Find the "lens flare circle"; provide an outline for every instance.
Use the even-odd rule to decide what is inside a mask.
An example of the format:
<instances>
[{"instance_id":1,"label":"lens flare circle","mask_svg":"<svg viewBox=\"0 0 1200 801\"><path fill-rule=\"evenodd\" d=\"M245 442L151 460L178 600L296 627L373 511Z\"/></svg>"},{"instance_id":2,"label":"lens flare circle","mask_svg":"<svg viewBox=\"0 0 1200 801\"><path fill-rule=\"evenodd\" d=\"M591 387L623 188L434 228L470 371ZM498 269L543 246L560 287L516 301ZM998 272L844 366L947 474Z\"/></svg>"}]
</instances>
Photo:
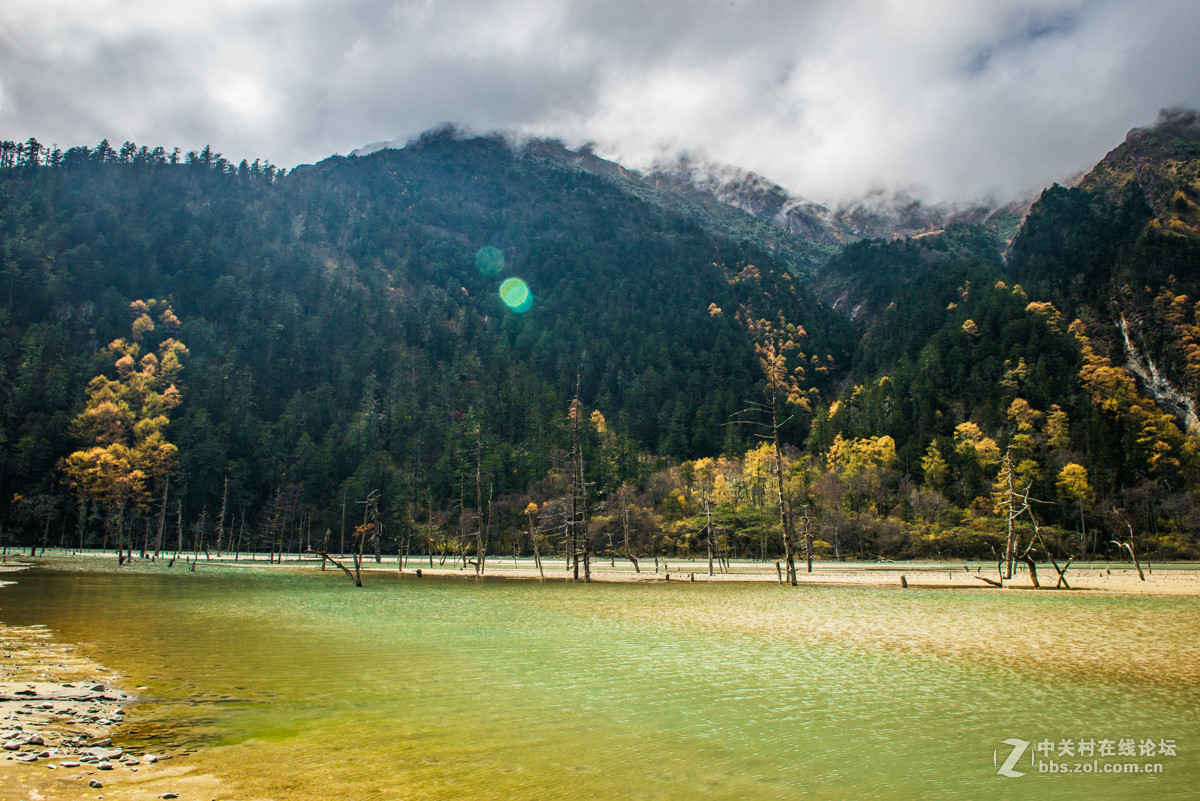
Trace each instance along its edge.
<instances>
[{"instance_id":1,"label":"lens flare circle","mask_svg":"<svg viewBox=\"0 0 1200 801\"><path fill-rule=\"evenodd\" d=\"M503 281L499 290L500 297L507 306L518 313L523 313L531 307L533 300L533 296L525 282L519 278L511 277Z\"/></svg>"},{"instance_id":2,"label":"lens flare circle","mask_svg":"<svg viewBox=\"0 0 1200 801\"><path fill-rule=\"evenodd\" d=\"M477 269L481 274L489 276L499 274L504 268L505 261L503 253L498 248L489 245L483 247L478 250L475 256L475 264Z\"/></svg>"}]
</instances>

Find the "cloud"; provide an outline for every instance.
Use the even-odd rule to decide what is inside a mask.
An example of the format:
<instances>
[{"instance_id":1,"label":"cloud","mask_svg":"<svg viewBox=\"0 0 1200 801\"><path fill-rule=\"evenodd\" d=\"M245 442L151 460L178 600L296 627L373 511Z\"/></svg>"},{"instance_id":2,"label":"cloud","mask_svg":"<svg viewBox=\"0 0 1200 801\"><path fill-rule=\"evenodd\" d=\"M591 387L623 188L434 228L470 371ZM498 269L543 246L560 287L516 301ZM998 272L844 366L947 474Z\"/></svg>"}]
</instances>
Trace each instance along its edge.
<instances>
[{"instance_id":1,"label":"cloud","mask_svg":"<svg viewBox=\"0 0 1200 801\"><path fill-rule=\"evenodd\" d=\"M376 141L408 138L447 120L481 132L495 129L597 143L598 151L638 167L670 151L685 150L752 169L814 199L832 203L877 188L904 188L944 201L1031 191L1091 166L1132 127L1150 123L1162 106L1200 107L1200 49L1194 47L1200 8L1188 0L1136 3L1113 0L870 2L863 0L516 0L502 4L480 0L235 0L165 4L143 0L11 0L0 6L0 136L71 146L108 139L195 149L209 143L233 159L263 157L288 167Z\"/></svg>"}]
</instances>

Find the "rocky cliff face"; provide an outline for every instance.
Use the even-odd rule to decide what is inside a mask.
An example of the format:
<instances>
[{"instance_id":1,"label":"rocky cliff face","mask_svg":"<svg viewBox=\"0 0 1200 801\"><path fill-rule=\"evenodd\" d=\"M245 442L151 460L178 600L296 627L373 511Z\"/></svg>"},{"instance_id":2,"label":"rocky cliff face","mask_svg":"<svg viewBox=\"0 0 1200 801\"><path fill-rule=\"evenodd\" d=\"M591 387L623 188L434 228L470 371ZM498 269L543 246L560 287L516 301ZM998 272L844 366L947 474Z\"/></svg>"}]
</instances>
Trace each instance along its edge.
<instances>
[{"instance_id":1,"label":"rocky cliff face","mask_svg":"<svg viewBox=\"0 0 1200 801\"><path fill-rule=\"evenodd\" d=\"M768 222L792 235L819 245L835 246L858 237L845 226L830 209L805 198L793 195L784 188L755 173L734 166L716 164L689 156L684 156L674 161L659 164L646 174L647 180L679 190L708 196Z\"/></svg>"},{"instance_id":2,"label":"rocky cliff face","mask_svg":"<svg viewBox=\"0 0 1200 801\"><path fill-rule=\"evenodd\" d=\"M646 176L648 180L680 190L705 195L742 210L794 236L819 245L835 246L860 239L892 239L926 235L958 223L978 224L990 229L1004 241L1012 238L1033 201L1032 197L998 203L986 202L964 206L927 204L909 193L877 191L833 209L797 195L759 175L733 166L716 164L688 156L655 166Z\"/></svg>"},{"instance_id":3,"label":"rocky cliff face","mask_svg":"<svg viewBox=\"0 0 1200 801\"><path fill-rule=\"evenodd\" d=\"M1197 413L1197 405L1195 400L1172 384L1166 375L1158 369L1155 363L1138 345L1136 332L1125 316L1121 314L1118 324L1122 337L1126 358L1126 368L1138 377L1145 391L1151 395L1158 406L1174 415L1188 431L1200 434L1200 417Z\"/></svg>"}]
</instances>

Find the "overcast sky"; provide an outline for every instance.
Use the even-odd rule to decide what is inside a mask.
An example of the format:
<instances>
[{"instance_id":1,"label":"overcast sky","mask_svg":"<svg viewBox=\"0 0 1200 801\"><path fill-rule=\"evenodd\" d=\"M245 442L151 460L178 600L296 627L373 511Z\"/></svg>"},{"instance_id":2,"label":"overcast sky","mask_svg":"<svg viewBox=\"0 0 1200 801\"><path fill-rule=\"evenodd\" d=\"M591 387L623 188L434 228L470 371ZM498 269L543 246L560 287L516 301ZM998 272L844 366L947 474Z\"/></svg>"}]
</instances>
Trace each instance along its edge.
<instances>
[{"instance_id":1,"label":"overcast sky","mask_svg":"<svg viewBox=\"0 0 1200 801\"><path fill-rule=\"evenodd\" d=\"M5 0L0 5L0 137L68 146L109 141L198 149L206 143L233 159L262 157L287 168L382 140L404 140L445 121L477 131L502 130L597 144L597 152L635 167L681 150L752 169L811 199L832 203L875 188L908 189L939 201L1008 196L1071 178L1119 143L1129 128L1151 123L1162 106L1200 107L1200 3L1193 0L540 0Z\"/></svg>"}]
</instances>

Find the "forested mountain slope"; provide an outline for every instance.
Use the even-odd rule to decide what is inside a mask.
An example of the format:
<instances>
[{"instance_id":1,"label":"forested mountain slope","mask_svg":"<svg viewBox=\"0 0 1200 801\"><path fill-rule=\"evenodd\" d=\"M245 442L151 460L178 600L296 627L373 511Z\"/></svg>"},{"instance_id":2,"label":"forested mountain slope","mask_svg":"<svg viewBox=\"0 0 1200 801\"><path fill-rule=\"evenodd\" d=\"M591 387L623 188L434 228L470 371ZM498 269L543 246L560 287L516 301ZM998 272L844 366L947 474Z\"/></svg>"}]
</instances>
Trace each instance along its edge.
<instances>
[{"instance_id":1,"label":"forested mountain slope","mask_svg":"<svg viewBox=\"0 0 1200 801\"><path fill-rule=\"evenodd\" d=\"M1194 430L1200 378L1198 148L1194 115L1176 114L1131 135L1076 187L1046 189L1014 236L968 223L908 239L837 240L819 214L790 229L755 217L682 180L639 175L562 144L433 132L402 148L331 159L284 174L263 163L231 165L209 149L183 157L128 144L55 152L6 142L0 168L0 504L5 540L97 543L131 525L144 538L165 520L160 494L167 485L176 527L204 544L233 536L233 518L256 547L290 548L350 529L374 492L386 546L467 550L465 531L478 534L477 548L528 551L534 534L564 527L567 487L584 488L590 536L599 544L629 535L630 550L687 553L701 547L759 556L782 549L781 517L772 490L781 463L785 504L810 533L817 556L987 555L1001 543L1003 486L1029 492L1055 552L1094 555L1129 528L1160 556L1195 556L1200 507L1200 446ZM782 460L769 457L764 366L783 391ZM757 178L726 199L743 207L788 202Z\"/></svg>"},{"instance_id":2,"label":"forested mountain slope","mask_svg":"<svg viewBox=\"0 0 1200 801\"><path fill-rule=\"evenodd\" d=\"M623 189L620 183L581 167L550 144L515 149L497 137L461 140L446 132L360 158L334 158L281 176L246 164L238 170L207 150L176 163L144 149L78 148L50 159L54 165L19 163L0 172L0 228L3 232L3 392L0 405L3 497L54 498L62 492L59 461L80 444L67 423L82 410L88 379L113 367L104 346L129 332L132 300L167 299L182 324L175 336L189 348L179 380L183 402L173 414L168 436L178 447L177 483L193 508L217 512L227 475L236 508L262 509L281 486L293 487L306 503L326 511L369 486L384 489L391 509L456 503L475 450L486 450L483 481L497 496L523 490L552 472L569 403L576 393L589 412L598 409L625 444L611 472L624 480L638 474L638 452L683 459L742 447L750 433L727 423L760 396L761 373L742 316L782 318L805 328L813 392L830 390L852 347L851 328L790 275L784 264L746 242L715 236L690 219ZM523 313L507 308L497 292L505 277L524 279L533 301Z\"/></svg>"},{"instance_id":3,"label":"forested mountain slope","mask_svg":"<svg viewBox=\"0 0 1200 801\"><path fill-rule=\"evenodd\" d=\"M1000 244L976 229L952 228L940 236L893 242L862 242L849 245L825 266L821 290L860 318L861 337L850 387L820 417L809 449L820 454L840 438L893 437L899 469L924 493L933 493L957 507L987 510L1004 454L1011 454L1022 485L1043 502L1076 500L1080 519L1093 512L1117 536L1130 520L1163 538L1194 542L1197 521L1197 370L1200 366L1196 300L1200 300L1200 242L1196 237L1196 198L1200 196L1200 145L1194 115L1165 116L1154 128L1136 130L1075 187L1052 186L1034 204L1003 261Z\"/></svg>"}]
</instances>

